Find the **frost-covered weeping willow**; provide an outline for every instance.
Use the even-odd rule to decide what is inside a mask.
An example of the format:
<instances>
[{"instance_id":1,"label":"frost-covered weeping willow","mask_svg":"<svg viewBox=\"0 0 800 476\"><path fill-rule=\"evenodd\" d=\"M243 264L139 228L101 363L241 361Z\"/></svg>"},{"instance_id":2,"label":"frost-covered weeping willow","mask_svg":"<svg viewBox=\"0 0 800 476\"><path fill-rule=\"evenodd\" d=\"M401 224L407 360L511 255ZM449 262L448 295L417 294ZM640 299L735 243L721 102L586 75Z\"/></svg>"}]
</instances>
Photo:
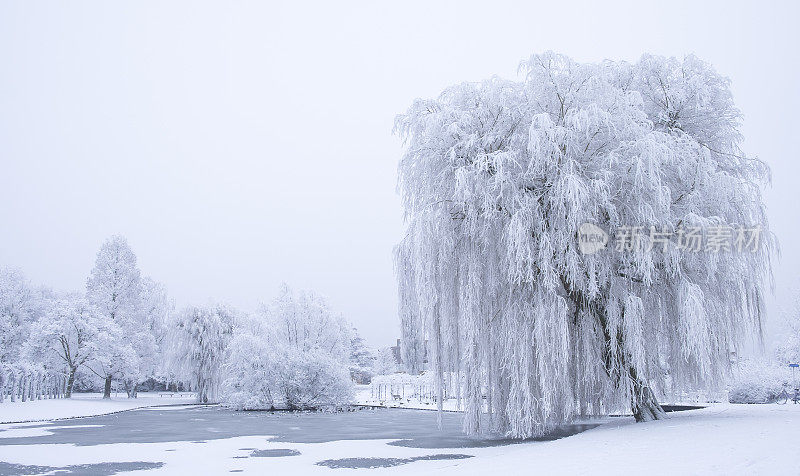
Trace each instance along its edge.
<instances>
[{"instance_id":1,"label":"frost-covered weeping willow","mask_svg":"<svg viewBox=\"0 0 800 476\"><path fill-rule=\"evenodd\" d=\"M192 387L197 393L197 403L217 403L219 388L223 378L222 367L227 348L232 336L236 312L225 305L215 305L207 307L199 307L191 306L184 309L177 314L171 334L172 348L172 367L178 370L178 373L192 382Z\"/></svg>"},{"instance_id":2,"label":"frost-covered weeping willow","mask_svg":"<svg viewBox=\"0 0 800 476\"><path fill-rule=\"evenodd\" d=\"M408 147L399 167L399 187L407 216L408 232L396 250L405 355L413 357L426 338L430 363L440 382L449 372L457 372L463 384L466 432L499 431L518 437L536 435L579 414L596 413L625 403L639 420L657 419L663 415L655 396L668 380L674 386L712 384L722 375L743 333L761 330L765 280L770 274L771 241L760 190L770 174L765 164L740 151L739 112L733 102L728 80L693 55L682 60L645 56L637 63L613 62L582 64L549 52L522 63L523 81L490 80L453 86L433 100L417 100L395 125ZM592 223L611 231L627 226L656 227L659 231L730 224L764 229L757 251L693 252L659 244L648 251L648 231L630 253L607 249L585 256L578 249L577 233L581 223Z\"/></svg>"}]
</instances>

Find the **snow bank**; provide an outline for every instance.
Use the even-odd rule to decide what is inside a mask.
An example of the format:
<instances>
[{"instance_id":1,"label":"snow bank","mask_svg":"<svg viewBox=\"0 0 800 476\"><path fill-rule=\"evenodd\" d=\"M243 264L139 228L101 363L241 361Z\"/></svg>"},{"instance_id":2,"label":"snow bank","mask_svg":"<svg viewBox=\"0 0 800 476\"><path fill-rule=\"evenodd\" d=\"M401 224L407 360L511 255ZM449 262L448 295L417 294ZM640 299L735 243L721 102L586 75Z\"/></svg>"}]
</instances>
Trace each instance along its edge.
<instances>
[{"instance_id":1,"label":"snow bank","mask_svg":"<svg viewBox=\"0 0 800 476\"><path fill-rule=\"evenodd\" d=\"M140 393L138 398L132 399L125 397L113 398L109 400L103 400L101 393L74 394L71 399L55 399L11 402L7 400L0 404L0 423L9 423L50 420L99 415L140 408L162 405L187 404L195 401L194 395L182 394L188 396L182 397L177 395L172 397L165 395L160 397L158 392L151 393Z\"/></svg>"},{"instance_id":2,"label":"snow bank","mask_svg":"<svg viewBox=\"0 0 800 476\"><path fill-rule=\"evenodd\" d=\"M800 474L800 454L796 446L797 429L800 425L800 405L744 405L720 404L703 409L674 413L666 420L635 424L631 418L619 418L613 422L573 436L542 444L532 443L494 448L491 457L449 463L448 467L442 471L419 472L418 474L518 474L525 468L538 474L612 474L616 475L639 474L659 475L686 474L714 474L737 475L772 474Z\"/></svg>"}]
</instances>

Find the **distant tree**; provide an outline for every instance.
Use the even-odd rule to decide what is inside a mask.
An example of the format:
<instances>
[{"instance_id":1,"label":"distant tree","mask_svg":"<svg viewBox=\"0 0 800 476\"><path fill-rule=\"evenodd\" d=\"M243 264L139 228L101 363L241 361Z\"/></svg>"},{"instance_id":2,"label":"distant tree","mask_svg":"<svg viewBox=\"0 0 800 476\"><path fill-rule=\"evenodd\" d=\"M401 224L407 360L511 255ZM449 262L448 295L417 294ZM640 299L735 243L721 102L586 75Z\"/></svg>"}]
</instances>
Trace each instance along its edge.
<instances>
[{"instance_id":1,"label":"distant tree","mask_svg":"<svg viewBox=\"0 0 800 476\"><path fill-rule=\"evenodd\" d=\"M102 319L96 309L80 296L71 295L54 301L48 311L47 318L41 319L32 325L30 336L27 346L27 353L32 361L50 364L51 368L65 367L67 376L65 398L71 397L77 371L89 361L96 349L97 335L102 325Z\"/></svg>"},{"instance_id":2,"label":"distant tree","mask_svg":"<svg viewBox=\"0 0 800 476\"><path fill-rule=\"evenodd\" d=\"M378 375L389 375L395 373L399 370L398 365L391 347L386 347L377 350L377 353L375 365L375 373Z\"/></svg>"},{"instance_id":3,"label":"distant tree","mask_svg":"<svg viewBox=\"0 0 800 476\"><path fill-rule=\"evenodd\" d=\"M47 304L47 292L32 287L20 271L6 268L0 268L0 364L15 362L20 359L23 347L28 338L31 325L43 314L43 310Z\"/></svg>"},{"instance_id":4,"label":"distant tree","mask_svg":"<svg viewBox=\"0 0 800 476\"><path fill-rule=\"evenodd\" d=\"M224 377L222 384L222 402L229 407L241 410L269 409L274 407L278 404L279 396L275 394L276 390L275 385L277 378L276 368L280 359L280 351L266 339L270 331L267 327L236 326L223 369Z\"/></svg>"},{"instance_id":5,"label":"distant tree","mask_svg":"<svg viewBox=\"0 0 800 476\"><path fill-rule=\"evenodd\" d=\"M289 409L314 409L341 405L349 402L353 395L353 387L347 367L338 359L331 354L318 347L307 351L302 351L296 347L290 346L279 352L280 358L275 361L274 396L278 397L279 403Z\"/></svg>"},{"instance_id":6,"label":"distant tree","mask_svg":"<svg viewBox=\"0 0 800 476\"><path fill-rule=\"evenodd\" d=\"M232 333L235 315L233 310L223 305L216 305L207 307L199 307L191 306L184 309L177 314L172 331L173 353L173 362L181 369L183 374L189 376L197 393L197 402L202 403L216 402L222 377L221 369Z\"/></svg>"},{"instance_id":7,"label":"distant tree","mask_svg":"<svg viewBox=\"0 0 800 476\"><path fill-rule=\"evenodd\" d=\"M141 275L137 265L137 259L124 236L116 235L105 241L97 255L94 267L87 281L87 297L104 315L113 320L118 318L123 319L129 318L138 311L141 297Z\"/></svg>"},{"instance_id":8,"label":"distant tree","mask_svg":"<svg viewBox=\"0 0 800 476\"><path fill-rule=\"evenodd\" d=\"M152 351L148 354L142 353L141 358L142 377L165 381L169 379L169 359L165 358L169 353L169 326L174 312L175 304L168 294L165 286L145 276L142 281L141 321L148 334L152 337L152 341L147 341L148 347L152 344Z\"/></svg>"},{"instance_id":9,"label":"distant tree","mask_svg":"<svg viewBox=\"0 0 800 476\"><path fill-rule=\"evenodd\" d=\"M30 398L38 398L46 391L54 390L64 366L59 362L48 361L31 349L30 344L35 341L31 332L38 322L47 319L47 311L55 295L49 289L32 286L20 271L7 268L0 268L0 402L4 401L4 397L7 392L13 402L18 397L24 401Z\"/></svg>"},{"instance_id":10,"label":"distant tree","mask_svg":"<svg viewBox=\"0 0 800 476\"><path fill-rule=\"evenodd\" d=\"M784 316L787 326L786 333L783 338L778 344L776 348L776 355L777 359L781 364L800 363L800 291L796 291L789 309L784 312Z\"/></svg>"},{"instance_id":11,"label":"distant tree","mask_svg":"<svg viewBox=\"0 0 800 476\"><path fill-rule=\"evenodd\" d=\"M353 349L351 328L342 316L332 311L323 297L311 292L295 292L283 284L277 298L270 304L262 307L258 313L237 327L225 369L223 401L229 406L241 409L252 409L278 407L293 409L317 408L345 404L352 398L352 383L349 371Z\"/></svg>"},{"instance_id":12,"label":"distant tree","mask_svg":"<svg viewBox=\"0 0 800 476\"><path fill-rule=\"evenodd\" d=\"M114 381L124 380L124 376L138 373L139 367L138 355L131 341L127 338L122 326L115 320L111 320L101 312L97 330L92 340L93 351L90 359L86 362L86 366L92 374L101 379L103 383L103 399L111 398L112 385Z\"/></svg>"},{"instance_id":13,"label":"distant tree","mask_svg":"<svg viewBox=\"0 0 800 476\"><path fill-rule=\"evenodd\" d=\"M364 340L359 334L356 328L352 328L350 334L350 372L352 380L357 383L363 384L368 383L374 372L374 357L371 351L367 348Z\"/></svg>"},{"instance_id":14,"label":"distant tree","mask_svg":"<svg viewBox=\"0 0 800 476\"><path fill-rule=\"evenodd\" d=\"M164 348L167 331L166 325L174 306L168 295L165 286L146 277L141 280L140 294L136 310L131 316L122 323L126 342L131 345L136 355L136 366L132 366L129 371L123 374L121 378L129 398L137 398L139 384L149 379L159 378L166 371L164 354Z\"/></svg>"},{"instance_id":15,"label":"distant tree","mask_svg":"<svg viewBox=\"0 0 800 476\"><path fill-rule=\"evenodd\" d=\"M136 257L124 237L117 235L108 239L102 246L96 257L95 265L87 281L87 298L91 304L97 307L104 319L108 320L106 332L101 333L102 345L98 346L93 370L104 379L104 398L110 398L112 379L139 374L139 357L151 351L151 340L146 334L148 329L143 327L141 310L142 288L140 272L137 266ZM119 361L122 357L126 361Z\"/></svg>"},{"instance_id":16,"label":"distant tree","mask_svg":"<svg viewBox=\"0 0 800 476\"><path fill-rule=\"evenodd\" d=\"M308 291L301 291L296 293L287 285L283 284L277 298L268 306L262 306L259 312L276 328L272 338L302 350L309 350L313 348L319 348L330 354L339 361L345 363L349 361L351 349L351 328L345 319L339 314L332 311L324 298L316 293Z\"/></svg>"},{"instance_id":17,"label":"distant tree","mask_svg":"<svg viewBox=\"0 0 800 476\"><path fill-rule=\"evenodd\" d=\"M680 60L645 55L638 63L610 62L584 64L551 53L534 56L523 64L524 81L489 80L450 87L434 100L418 100L396 123L408 146L399 167L399 184L409 228L396 253L404 334L426 335L430 362L438 385L440 406L447 372L463 375L465 395L465 430L473 433L485 428L519 437L541 434L578 414L627 403L638 422L664 417L655 395L668 376L673 385L715 383L727 368L730 354L749 330L760 334L772 245L760 189L770 174L764 163L741 152L740 115L734 104L727 80L693 55ZM700 229L705 235L727 226L758 229L761 241L751 249L695 250L680 232ZM582 254L577 240L584 222L624 237L624 227L643 227L646 232L617 251L615 247L592 254ZM735 231L729 242L735 247L740 236ZM669 242L660 233L673 234Z\"/></svg>"}]
</instances>

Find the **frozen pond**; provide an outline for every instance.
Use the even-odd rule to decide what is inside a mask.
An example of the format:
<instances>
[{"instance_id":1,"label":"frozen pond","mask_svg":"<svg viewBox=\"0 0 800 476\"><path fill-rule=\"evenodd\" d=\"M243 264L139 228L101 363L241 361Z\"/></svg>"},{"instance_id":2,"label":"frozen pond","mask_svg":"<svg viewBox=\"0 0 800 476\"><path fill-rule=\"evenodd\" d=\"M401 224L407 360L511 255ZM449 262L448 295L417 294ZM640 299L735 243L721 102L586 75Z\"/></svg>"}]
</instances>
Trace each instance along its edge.
<instances>
[{"instance_id":1,"label":"frozen pond","mask_svg":"<svg viewBox=\"0 0 800 476\"><path fill-rule=\"evenodd\" d=\"M319 443L338 440L389 439L398 440L392 444L420 448L449 448L493 446L520 442L516 440L498 438L478 438L465 436L461 430L461 413L443 413L441 431L437 426L437 413L433 411L394 409L365 409L357 411L333 413L305 412L238 412L216 407L197 406L175 410L154 408L130 411L117 414L61 421L45 435L13 437L4 437L0 429L0 445L15 445L72 443L78 445L94 445L116 443L142 443L188 441L201 443L207 440L253 435L274 435L274 442ZM596 424L573 424L538 440L551 440L574 434L596 426ZM43 428L50 426L44 423L40 425L26 425L26 429Z\"/></svg>"},{"instance_id":2,"label":"frozen pond","mask_svg":"<svg viewBox=\"0 0 800 476\"><path fill-rule=\"evenodd\" d=\"M285 412L237 412L218 407L195 406L180 408L153 408L130 411L117 414L38 424L26 424L23 429L0 430L0 445L74 444L80 446L139 443L185 442L193 446L235 437L268 435L273 443L322 443L344 440L391 440L390 445L433 450L440 449L475 448L513 444L521 441L502 438L464 436L461 430L461 413L443 413L441 429L437 428L437 412L397 409L362 409L356 411L333 413ZM395 466L416 461L470 458L469 455L431 453L409 458L346 458L318 461L318 465L334 468L366 468ZM69 474L113 474L119 471L154 468L162 463L155 462L117 463L113 466L103 465L50 468ZM301 454L289 447L272 449L241 448L245 453L235 458L289 458ZM572 435L596 426L598 424L573 424L535 440L546 441ZM35 469L0 462L0 475L12 474Z\"/></svg>"}]
</instances>

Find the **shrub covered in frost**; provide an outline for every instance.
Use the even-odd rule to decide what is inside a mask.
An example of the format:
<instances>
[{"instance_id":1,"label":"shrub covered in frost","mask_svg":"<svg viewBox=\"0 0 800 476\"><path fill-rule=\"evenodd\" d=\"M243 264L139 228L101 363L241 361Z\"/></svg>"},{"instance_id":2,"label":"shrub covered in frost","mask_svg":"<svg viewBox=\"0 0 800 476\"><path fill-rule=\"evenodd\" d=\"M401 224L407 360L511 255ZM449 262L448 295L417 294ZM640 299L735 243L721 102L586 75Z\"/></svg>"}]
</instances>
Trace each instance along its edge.
<instances>
[{"instance_id":1,"label":"shrub covered in frost","mask_svg":"<svg viewBox=\"0 0 800 476\"><path fill-rule=\"evenodd\" d=\"M223 370L225 377L222 384L221 392L223 405L239 410L268 409L274 406L271 391L272 375L274 356L262 338L247 332L237 330L230 346L230 353Z\"/></svg>"},{"instance_id":2,"label":"shrub covered in frost","mask_svg":"<svg viewBox=\"0 0 800 476\"><path fill-rule=\"evenodd\" d=\"M288 347L279 354L280 360L276 361L273 396L278 405L291 409L311 409L336 406L347 403L353 398L353 387L347 367L343 365L322 349L314 349L310 351L302 351L296 348Z\"/></svg>"},{"instance_id":3,"label":"shrub covered in frost","mask_svg":"<svg viewBox=\"0 0 800 476\"><path fill-rule=\"evenodd\" d=\"M729 389L729 403L736 403L755 404L774 403L783 389L783 385L789 383L786 369L767 364L747 363L742 364Z\"/></svg>"},{"instance_id":4,"label":"shrub covered in frost","mask_svg":"<svg viewBox=\"0 0 800 476\"><path fill-rule=\"evenodd\" d=\"M224 369L225 377L222 387L222 402L231 408L248 410L277 408L294 409L313 409L334 407L348 403L353 397L353 388L349 368L351 335L349 326L340 316L332 312L322 298L312 293L296 294L286 287L272 305L261 310L257 315L238 324Z\"/></svg>"},{"instance_id":5,"label":"shrub covered in frost","mask_svg":"<svg viewBox=\"0 0 800 476\"><path fill-rule=\"evenodd\" d=\"M353 395L353 387L347 366L322 349L301 350L291 346L283 345L272 347L256 336L243 334L233 340L231 356L226 366L227 377L223 383L223 402L229 407L240 410L274 409L314 409L334 407L348 403Z\"/></svg>"}]
</instances>

